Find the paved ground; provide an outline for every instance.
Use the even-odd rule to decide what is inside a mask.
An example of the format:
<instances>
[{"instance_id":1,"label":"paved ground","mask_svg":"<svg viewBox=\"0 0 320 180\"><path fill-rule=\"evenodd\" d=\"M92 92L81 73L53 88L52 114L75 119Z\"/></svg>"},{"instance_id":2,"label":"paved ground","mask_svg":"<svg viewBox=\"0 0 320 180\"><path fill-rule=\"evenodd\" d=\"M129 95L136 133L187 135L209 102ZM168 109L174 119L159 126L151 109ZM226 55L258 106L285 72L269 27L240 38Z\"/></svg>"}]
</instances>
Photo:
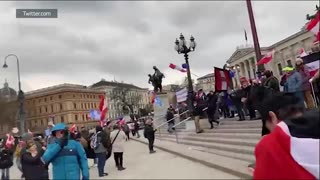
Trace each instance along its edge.
<instances>
[{"instance_id":1,"label":"paved ground","mask_svg":"<svg viewBox=\"0 0 320 180\"><path fill-rule=\"evenodd\" d=\"M112 156L107 162L107 165L105 169L109 174L109 176L101 179L236 179L237 177L233 176L217 170L207 167L201 164L190 161L163 151L159 150L154 154L149 154L147 146L143 144L133 141L129 141L125 146L124 161L124 165L127 169L121 172L116 170L114 161ZM11 179L19 179L20 173L15 166L11 170ZM99 179L97 175L97 168L90 168L90 179ZM90 164L94 163L91 160L89 163Z\"/></svg>"}]
</instances>

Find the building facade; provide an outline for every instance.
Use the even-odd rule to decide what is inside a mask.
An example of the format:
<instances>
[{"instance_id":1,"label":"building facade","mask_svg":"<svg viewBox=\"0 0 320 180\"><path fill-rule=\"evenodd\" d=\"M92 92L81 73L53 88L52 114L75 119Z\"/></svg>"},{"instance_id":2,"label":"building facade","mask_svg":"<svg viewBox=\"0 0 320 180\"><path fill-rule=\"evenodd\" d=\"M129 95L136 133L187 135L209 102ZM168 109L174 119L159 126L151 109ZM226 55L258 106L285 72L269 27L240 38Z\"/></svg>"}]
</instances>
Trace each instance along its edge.
<instances>
[{"instance_id":1,"label":"building facade","mask_svg":"<svg viewBox=\"0 0 320 180\"><path fill-rule=\"evenodd\" d=\"M199 90L199 89L203 89L204 92L207 93L211 91L212 89L214 92L215 88L215 82L214 73L210 73L197 79L196 89Z\"/></svg>"},{"instance_id":2,"label":"building facade","mask_svg":"<svg viewBox=\"0 0 320 180\"><path fill-rule=\"evenodd\" d=\"M122 106L119 102L119 99L113 98L116 95L113 93L124 93L122 94L123 98L120 101L125 101L133 105L133 112L131 113L138 114L139 114L139 109L145 109L148 104L150 104L150 97L148 93L150 89L146 88L141 88L134 85L121 82L113 81L107 81L103 79L102 80L90 86L90 88L95 90L104 91L108 100L109 104L108 117L110 119L115 119L119 117L124 115L124 110L123 112Z\"/></svg>"},{"instance_id":3,"label":"building facade","mask_svg":"<svg viewBox=\"0 0 320 180\"><path fill-rule=\"evenodd\" d=\"M27 92L25 95L26 124L26 128L32 131L42 131L47 128L48 123L52 118L54 123L76 124L78 127L83 126L88 128L93 127L97 125L97 121L93 121L88 118L89 111L92 109L98 109L99 107L100 100L99 96L104 94L104 91L93 90L85 86L80 85L68 84L60 84L62 85L53 86L33 91Z\"/></svg>"},{"instance_id":4,"label":"building facade","mask_svg":"<svg viewBox=\"0 0 320 180\"><path fill-rule=\"evenodd\" d=\"M275 53L272 61L266 65L264 69L271 70L276 77L279 78L282 76L282 68L289 66L294 66L295 60L299 54L300 48L304 48L307 53L310 53L313 46L313 43L315 39L314 34L306 30L302 30L268 47L262 47L261 52L262 56L266 55L268 52L275 51ZM236 71L235 76L233 79L233 84L237 86L239 83L239 77L246 77L251 79L256 78L257 65L257 60L255 56L254 48L249 47L247 48L238 48L226 62Z\"/></svg>"}]
</instances>

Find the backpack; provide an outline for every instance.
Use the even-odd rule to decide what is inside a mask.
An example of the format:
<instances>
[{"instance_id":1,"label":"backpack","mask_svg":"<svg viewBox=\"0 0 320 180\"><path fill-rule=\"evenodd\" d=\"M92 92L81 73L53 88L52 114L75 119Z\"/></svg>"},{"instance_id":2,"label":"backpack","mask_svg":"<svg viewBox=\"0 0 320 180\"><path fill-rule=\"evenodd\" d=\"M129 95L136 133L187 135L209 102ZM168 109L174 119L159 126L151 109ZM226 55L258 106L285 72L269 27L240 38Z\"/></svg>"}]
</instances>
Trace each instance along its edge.
<instances>
[{"instance_id":1,"label":"backpack","mask_svg":"<svg viewBox=\"0 0 320 180\"><path fill-rule=\"evenodd\" d=\"M93 149L97 149L101 143L101 142L98 141L98 134L101 132L98 132L94 134L91 138L90 147Z\"/></svg>"}]
</instances>

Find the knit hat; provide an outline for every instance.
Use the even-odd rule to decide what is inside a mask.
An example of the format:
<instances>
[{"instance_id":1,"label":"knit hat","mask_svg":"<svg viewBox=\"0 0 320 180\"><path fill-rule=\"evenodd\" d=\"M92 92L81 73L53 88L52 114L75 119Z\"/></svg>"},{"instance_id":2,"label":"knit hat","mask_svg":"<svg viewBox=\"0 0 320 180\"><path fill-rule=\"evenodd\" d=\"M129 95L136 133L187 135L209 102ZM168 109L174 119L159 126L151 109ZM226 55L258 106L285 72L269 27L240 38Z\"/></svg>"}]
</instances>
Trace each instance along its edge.
<instances>
[{"instance_id":1,"label":"knit hat","mask_svg":"<svg viewBox=\"0 0 320 180\"><path fill-rule=\"evenodd\" d=\"M299 63L301 63L302 65L303 61L301 58L297 58L296 60L296 64Z\"/></svg>"}]
</instances>

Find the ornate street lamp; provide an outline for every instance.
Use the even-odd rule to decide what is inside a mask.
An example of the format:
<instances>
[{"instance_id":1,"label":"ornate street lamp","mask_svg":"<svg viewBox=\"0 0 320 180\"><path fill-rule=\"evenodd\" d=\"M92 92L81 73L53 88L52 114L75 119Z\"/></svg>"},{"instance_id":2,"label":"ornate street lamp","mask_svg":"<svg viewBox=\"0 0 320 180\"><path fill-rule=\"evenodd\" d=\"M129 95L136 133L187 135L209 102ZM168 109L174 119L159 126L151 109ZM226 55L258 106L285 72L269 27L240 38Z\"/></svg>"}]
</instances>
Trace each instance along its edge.
<instances>
[{"instance_id":1,"label":"ornate street lamp","mask_svg":"<svg viewBox=\"0 0 320 180\"><path fill-rule=\"evenodd\" d=\"M190 112L193 112L194 107L193 106L194 93L193 92L193 86L191 76L190 65L188 59L188 53L191 52L195 51L196 45L195 39L192 35L190 38L189 47L188 47L185 39L182 33L181 32L179 39L180 40L176 39L175 44L175 49L178 53L179 54L184 54L185 62L187 66L187 70L188 88L188 98L187 100L188 104L188 108Z\"/></svg>"},{"instance_id":2,"label":"ornate street lamp","mask_svg":"<svg viewBox=\"0 0 320 180\"><path fill-rule=\"evenodd\" d=\"M19 115L20 131L23 135L25 132L25 127L24 110L24 101L25 97L23 91L21 89L20 72L19 61L18 57L14 54L8 54L4 59L4 63L3 68L8 68L7 62L7 58L12 56L16 58L17 65L18 81L18 86L19 90L18 94L19 108Z\"/></svg>"}]
</instances>

